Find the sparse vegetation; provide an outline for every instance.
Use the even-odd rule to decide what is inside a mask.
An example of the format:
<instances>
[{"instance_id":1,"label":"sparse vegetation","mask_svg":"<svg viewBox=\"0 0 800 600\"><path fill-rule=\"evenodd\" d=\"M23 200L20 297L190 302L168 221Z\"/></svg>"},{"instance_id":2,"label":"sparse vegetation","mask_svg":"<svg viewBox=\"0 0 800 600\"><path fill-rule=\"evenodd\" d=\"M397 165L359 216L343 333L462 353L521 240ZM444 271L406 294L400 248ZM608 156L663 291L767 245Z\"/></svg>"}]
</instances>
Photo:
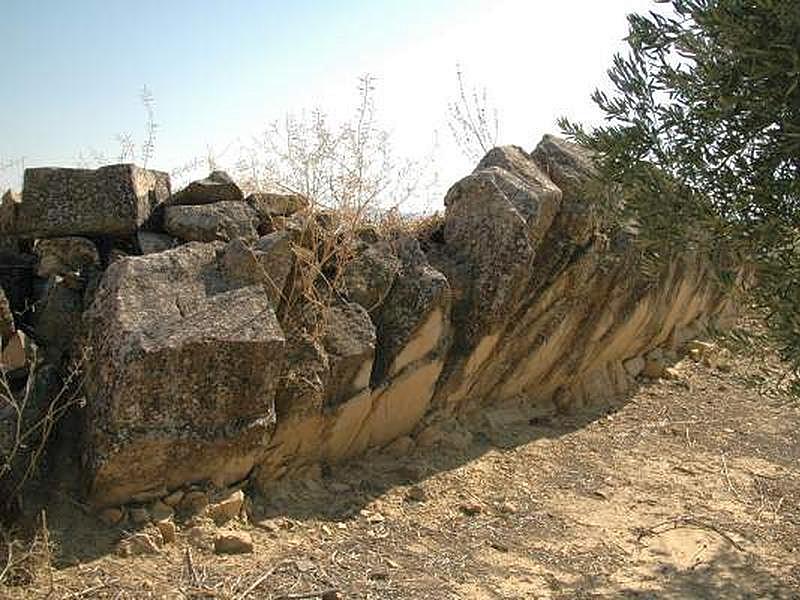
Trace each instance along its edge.
<instances>
[{"instance_id":1,"label":"sparse vegetation","mask_svg":"<svg viewBox=\"0 0 800 600\"><path fill-rule=\"evenodd\" d=\"M419 201L435 187L436 175L431 155L418 160L396 157L389 132L379 125L374 99L375 81L369 74L359 78L358 101L352 118L335 124L320 107L300 116L288 115L281 121L274 122L248 146L242 147L235 171L236 178L245 191L271 190L300 195L308 205L295 216L296 223L302 230L294 249L297 259L297 288L287 300L291 306L300 297L320 308L319 315L323 316L330 300L342 291L342 275L357 249L359 232L368 227L386 228L393 222L395 230L403 219L400 208L413 199Z\"/></svg>"},{"instance_id":2,"label":"sparse vegetation","mask_svg":"<svg viewBox=\"0 0 800 600\"><path fill-rule=\"evenodd\" d=\"M37 473L44 457L45 450L57 423L79 401L81 372L79 365L74 368L55 392L49 388L52 383L50 373L40 378L36 370L44 365L34 362L35 366L28 376L23 389L19 391L13 390L5 372L0 371L0 414L10 415L8 431L2 431L2 455L0 459L0 482L3 495L0 499L0 505L7 508L14 504L24 487Z\"/></svg>"},{"instance_id":3,"label":"sparse vegetation","mask_svg":"<svg viewBox=\"0 0 800 600\"><path fill-rule=\"evenodd\" d=\"M498 110L489 104L487 88L469 87L466 82L462 68L457 65L456 74L458 93L457 98L448 104L448 125L453 139L462 153L470 162L474 163L481 159L489 150L496 146L499 132L499 121Z\"/></svg>"}]
</instances>

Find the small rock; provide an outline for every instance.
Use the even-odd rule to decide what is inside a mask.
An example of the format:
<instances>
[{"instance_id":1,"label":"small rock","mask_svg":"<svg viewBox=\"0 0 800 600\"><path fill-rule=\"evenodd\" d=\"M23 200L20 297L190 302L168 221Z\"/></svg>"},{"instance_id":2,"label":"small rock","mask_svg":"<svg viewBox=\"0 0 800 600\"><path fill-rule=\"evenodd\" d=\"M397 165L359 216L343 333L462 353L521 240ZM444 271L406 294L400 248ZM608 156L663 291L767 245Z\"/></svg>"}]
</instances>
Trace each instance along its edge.
<instances>
[{"instance_id":1,"label":"small rock","mask_svg":"<svg viewBox=\"0 0 800 600\"><path fill-rule=\"evenodd\" d=\"M483 508L480 504L476 503L463 503L459 505L459 509L467 516L475 516L483 512Z\"/></svg>"},{"instance_id":2,"label":"small rock","mask_svg":"<svg viewBox=\"0 0 800 600\"><path fill-rule=\"evenodd\" d=\"M237 517L241 513L245 498L244 494L241 490L237 490L226 498L219 502L209 505L208 509L208 513L217 525L221 525Z\"/></svg>"},{"instance_id":3,"label":"small rock","mask_svg":"<svg viewBox=\"0 0 800 600\"><path fill-rule=\"evenodd\" d=\"M716 350L716 346L714 343L697 340L692 340L686 344L686 348L690 353L694 350L698 352L701 356L707 354L714 352Z\"/></svg>"},{"instance_id":4,"label":"small rock","mask_svg":"<svg viewBox=\"0 0 800 600\"><path fill-rule=\"evenodd\" d=\"M117 524L121 522L124 516L124 512L121 508L114 507L110 508L107 508L101 511L98 516L103 523L107 525L112 526Z\"/></svg>"},{"instance_id":5,"label":"small rock","mask_svg":"<svg viewBox=\"0 0 800 600\"><path fill-rule=\"evenodd\" d=\"M173 196L172 200L174 204L193 205L198 205L214 203L222 201L243 201L244 197L240 188L226 172L219 170L214 170L207 178L192 182Z\"/></svg>"},{"instance_id":6,"label":"small rock","mask_svg":"<svg viewBox=\"0 0 800 600\"><path fill-rule=\"evenodd\" d=\"M140 532L132 535L122 541L118 547L118 553L122 556L133 556L155 554L159 553L158 546L151 536L145 533Z\"/></svg>"},{"instance_id":7,"label":"small rock","mask_svg":"<svg viewBox=\"0 0 800 600\"><path fill-rule=\"evenodd\" d=\"M177 530L175 523L170 520L164 520L162 521L157 521L156 526L160 533L165 544L176 542Z\"/></svg>"},{"instance_id":8,"label":"small rock","mask_svg":"<svg viewBox=\"0 0 800 600\"><path fill-rule=\"evenodd\" d=\"M163 521L169 519L174 515L174 511L172 507L157 499L150 507L149 512L153 521Z\"/></svg>"},{"instance_id":9,"label":"small rock","mask_svg":"<svg viewBox=\"0 0 800 600\"><path fill-rule=\"evenodd\" d=\"M203 205L174 205L166 208L164 218L164 228L170 234L184 241L191 241L210 242L216 240L230 241L239 237L253 241L258 237L257 229L259 222L257 213L248 205L243 202L235 202L226 201Z\"/></svg>"},{"instance_id":10,"label":"small rock","mask_svg":"<svg viewBox=\"0 0 800 600\"><path fill-rule=\"evenodd\" d=\"M210 534L206 529L200 526L194 526L186 531L186 535L190 543L196 547L201 548L207 548L210 544Z\"/></svg>"},{"instance_id":11,"label":"small rock","mask_svg":"<svg viewBox=\"0 0 800 600\"><path fill-rule=\"evenodd\" d=\"M501 513L508 514L517 514L518 510L517 506L511 502L503 502L499 504L498 509Z\"/></svg>"},{"instance_id":12,"label":"small rock","mask_svg":"<svg viewBox=\"0 0 800 600\"><path fill-rule=\"evenodd\" d=\"M173 492L167 496L162 499L165 504L172 507L176 507L181 501L184 497L185 493L181 490L176 490L178 491Z\"/></svg>"},{"instance_id":13,"label":"small rock","mask_svg":"<svg viewBox=\"0 0 800 600\"><path fill-rule=\"evenodd\" d=\"M677 381L682 379L682 375L679 370L673 367L666 367L663 372L663 378L670 380Z\"/></svg>"},{"instance_id":14,"label":"small rock","mask_svg":"<svg viewBox=\"0 0 800 600\"><path fill-rule=\"evenodd\" d=\"M645 360L641 357L635 357L624 361L623 365L627 373L632 377L637 377L644 371L645 367Z\"/></svg>"},{"instance_id":15,"label":"small rock","mask_svg":"<svg viewBox=\"0 0 800 600\"><path fill-rule=\"evenodd\" d=\"M241 531L228 530L218 532L214 540L214 551L218 554L240 554L253 552L253 544L252 537L248 533Z\"/></svg>"},{"instance_id":16,"label":"small rock","mask_svg":"<svg viewBox=\"0 0 800 600\"><path fill-rule=\"evenodd\" d=\"M663 377L665 373L666 365L663 358L650 358L648 357L645 362L645 366L642 372L644 376L653 379L657 379Z\"/></svg>"},{"instance_id":17,"label":"small rock","mask_svg":"<svg viewBox=\"0 0 800 600\"><path fill-rule=\"evenodd\" d=\"M716 367L720 372L728 373L732 371L733 367L732 363L724 359L719 361Z\"/></svg>"},{"instance_id":18,"label":"small rock","mask_svg":"<svg viewBox=\"0 0 800 600\"><path fill-rule=\"evenodd\" d=\"M8 341L2 349L2 353L0 356L0 368L11 371L23 368L27 365L27 349L29 344L27 338L22 331L17 331L12 334Z\"/></svg>"}]
</instances>

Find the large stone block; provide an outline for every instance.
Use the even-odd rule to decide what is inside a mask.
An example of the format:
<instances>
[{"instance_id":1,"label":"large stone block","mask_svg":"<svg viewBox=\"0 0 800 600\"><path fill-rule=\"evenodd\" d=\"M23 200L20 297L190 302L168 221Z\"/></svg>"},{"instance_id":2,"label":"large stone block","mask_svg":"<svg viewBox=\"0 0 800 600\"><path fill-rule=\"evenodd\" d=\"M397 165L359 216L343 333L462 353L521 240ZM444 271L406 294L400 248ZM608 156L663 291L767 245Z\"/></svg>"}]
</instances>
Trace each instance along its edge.
<instances>
[{"instance_id":1,"label":"large stone block","mask_svg":"<svg viewBox=\"0 0 800 600\"><path fill-rule=\"evenodd\" d=\"M597 224L597 208L588 197L586 186L598 176L591 152L586 148L550 135L545 135L530 156L563 192L563 204L556 225L567 237L576 243L582 245L588 242Z\"/></svg>"},{"instance_id":2,"label":"large stone block","mask_svg":"<svg viewBox=\"0 0 800 600\"><path fill-rule=\"evenodd\" d=\"M167 173L139 168L129 163L102 167L95 170L66 168L30 168L25 170L22 202L18 205L15 227L19 236L38 238L77 235L104 235L121 236L133 234L150 216L153 210L170 196L170 181Z\"/></svg>"},{"instance_id":3,"label":"large stone block","mask_svg":"<svg viewBox=\"0 0 800 600\"><path fill-rule=\"evenodd\" d=\"M232 201L221 201L212 203L199 205L173 205L166 208L164 214L164 228L169 234L186 241L196 241L209 242L217 240L227 241L239 238L243 238L251 241L258 237L257 231L260 221L258 215L254 209L244 202Z\"/></svg>"},{"instance_id":4,"label":"large stone block","mask_svg":"<svg viewBox=\"0 0 800 600\"><path fill-rule=\"evenodd\" d=\"M98 505L110 505L194 481L209 480L224 486L245 476L253 465L274 423L274 394L283 366L284 336L262 285L243 286L226 278L217 258L224 245L192 243L157 254L120 259L108 269L87 316L88 336L91 353L86 376L88 435L86 454L92 501Z\"/></svg>"}]
</instances>

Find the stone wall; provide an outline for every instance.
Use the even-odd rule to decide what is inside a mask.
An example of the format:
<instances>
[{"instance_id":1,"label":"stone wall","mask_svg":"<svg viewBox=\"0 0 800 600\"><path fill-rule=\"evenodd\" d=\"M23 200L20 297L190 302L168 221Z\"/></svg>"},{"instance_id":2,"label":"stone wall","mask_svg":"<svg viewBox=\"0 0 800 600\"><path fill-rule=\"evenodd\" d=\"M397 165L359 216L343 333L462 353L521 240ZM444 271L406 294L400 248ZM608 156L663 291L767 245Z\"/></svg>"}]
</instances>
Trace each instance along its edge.
<instances>
[{"instance_id":1,"label":"stone wall","mask_svg":"<svg viewBox=\"0 0 800 600\"><path fill-rule=\"evenodd\" d=\"M655 377L665 374L665 358L711 326L724 327L734 314L731 300L719 286L707 256L679 255L656 280L644 276L629 232L610 239L597 233L596 208L581 195L582 185L594 174L590 157L578 147L547 135L531 154L512 146L492 149L472 173L449 189L440 226L423 234L365 231L357 236L348 263L335 265L340 283L311 297L298 292L310 284L298 259L316 251L309 230L338 239L336 215L316 215L301 196L264 193L247 196L221 171L172 195L166 174L121 164L95 170L29 169L21 199L9 192L0 207L2 278L3 369L17 382L57 369L64 375L77 361L84 375L81 449L87 499L98 508L159 498L193 483L208 482L221 488L249 477L260 486L402 440L429 424L510 404L536 411L573 410L625 394L642 374Z\"/></svg>"}]
</instances>

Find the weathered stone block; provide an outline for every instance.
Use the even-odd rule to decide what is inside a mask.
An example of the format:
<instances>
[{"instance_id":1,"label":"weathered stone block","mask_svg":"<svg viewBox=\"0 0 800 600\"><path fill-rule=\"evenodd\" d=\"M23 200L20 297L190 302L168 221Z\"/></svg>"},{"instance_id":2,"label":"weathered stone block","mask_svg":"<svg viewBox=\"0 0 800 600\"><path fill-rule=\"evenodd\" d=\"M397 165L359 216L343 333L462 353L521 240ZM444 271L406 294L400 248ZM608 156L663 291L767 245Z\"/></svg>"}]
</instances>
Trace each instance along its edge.
<instances>
[{"instance_id":1,"label":"weathered stone block","mask_svg":"<svg viewBox=\"0 0 800 600\"><path fill-rule=\"evenodd\" d=\"M218 170L210 173L207 178L192 182L174 195L173 200L174 204L195 205L208 204L223 201L243 201L244 197L242 191L234 181L226 172Z\"/></svg>"},{"instance_id":2,"label":"weathered stone block","mask_svg":"<svg viewBox=\"0 0 800 600\"><path fill-rule=\"evenodd\" d=\"M164 227L167 232L176 237L186 241L194 241L209 242L217 240L227 241L239 238L254 240L258 235L259 217L253 208L243 202L227 201L221 201L210 204L196 205L180 205L168 206L165 210Z\"/></svg>"},{"instance_id":3,"label":"weathered stone block","mask_svg":"<svg viewBox=\"0 0 800 600\"><path fill-rule=\"evenodd\" d=\"M133 234L150 216L153 210L170 196L169 177L167 173L139 168L131 164L121 164L102 167L97 170L65 168L27 168L24 176L23 199L18 208L15 227L18 235L31 238L42 238L75 235L104 235L121 236Z\"/></svg>"},{"instance_id":4,"label":"weathered stone block","mask_svg":"<svg viewBox=\"0 0 800 600\"><path fill-rule=\"evenodd\" d=\"M148 494L148 490L174 489L189 482L209 479L222 486L244 477L252 467L274 423L274 394L283 365L284 336L262 285L239 287L225 278L216 258L224 245L191 243L159 254L121 259L108 268L87 317L91 353L86 378L88 433L86 456L91 482L91 500L99 505L111 505Z\"/></svg>"},{"instance_id":5,"label":"weathered stone block","mask_svg":"<svg viewBox=\"0 0 800 600\"><path fill-rule=\"evenodd\" d=\"M260 238L250 247L240 239L233 240L226 246L221 258L222 267L228 277L234 281L240 281L246 284L259 284L263 285L274 307L278 307L282 298L287 279L294 263L295 256L291 246L291 237L288 231L279 231Z\"/></svg>"}]
</instances>

